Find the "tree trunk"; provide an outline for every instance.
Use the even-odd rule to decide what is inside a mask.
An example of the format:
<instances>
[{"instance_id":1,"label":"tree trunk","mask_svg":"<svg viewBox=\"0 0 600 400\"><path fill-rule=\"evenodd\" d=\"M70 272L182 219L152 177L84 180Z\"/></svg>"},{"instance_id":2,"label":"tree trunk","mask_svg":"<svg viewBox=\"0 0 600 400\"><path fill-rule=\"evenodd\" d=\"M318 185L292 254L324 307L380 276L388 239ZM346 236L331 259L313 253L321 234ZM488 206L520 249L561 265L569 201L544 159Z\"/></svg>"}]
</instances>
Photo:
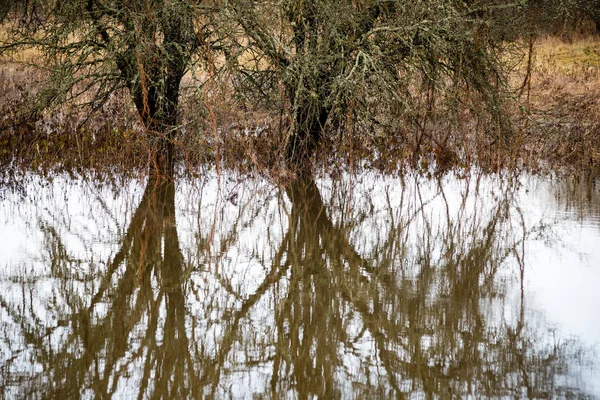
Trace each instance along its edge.
<instances>
[{"instance_id":1,"label":"tree trunk","mask_svg":"<svg viewBox=\"0 0 600 400\"><path fill-rule=\"evenodd\" d=\"M137 110L148 133L152 137L153 150L155 157L150 167L153 172L168 176L172 176L174 168L174 152L175 150L174 141L177 135L178 104L179 98L179 88L182 74L172 74L166 78L163 90L159 90L154 84L148 86L146 91L141 90L141 87L137 89L134 95L134 100ZM160 82L157 78L150 82Z\"/></svg>"},{"instance_id":2,"label":"tree trunk","mask_svg":"<svg viewBox=\"0 0 600 400\"><path fill-rule=\"evenodd\" d=\"M304 169L308 166L308 162L310 158L314 153L320 142L323 135L323 129L328 118L330 112L329 108L321 105L315 107L311 107L304 103L296 112L294 124L286 145L286 161L291 168Z\"/></svg>"}]
</instances>

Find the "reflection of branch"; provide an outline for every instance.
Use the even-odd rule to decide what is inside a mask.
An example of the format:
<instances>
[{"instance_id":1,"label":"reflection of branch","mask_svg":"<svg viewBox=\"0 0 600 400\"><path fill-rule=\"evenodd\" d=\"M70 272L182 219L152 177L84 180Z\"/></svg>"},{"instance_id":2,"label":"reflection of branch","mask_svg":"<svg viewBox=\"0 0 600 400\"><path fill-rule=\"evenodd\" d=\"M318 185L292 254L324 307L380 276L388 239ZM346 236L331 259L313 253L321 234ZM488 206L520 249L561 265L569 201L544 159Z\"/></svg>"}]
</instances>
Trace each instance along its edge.
<instances>
[{"instance_id":1,"label":"reflection of branch","mask_svg":"<svg viewBox=\"0 0 600 400\"><path fill-rule=\"evenodd\" d=\"M151 177L139 205L135 211L115 257L109 262L97 291L92 295L89 306L70 315L72 333L61 342L61 351L52 350L52 357L47 356L45 336L27 338L31 328L22 325L22 333L37 352L42 352L38 357L44 368L44 375L52 375L45 397L72 397L86 389L93 390L97 398L115 394L120 375L140 357L144 357L145 367L140 396L149 388L156 393L161 390L175 397L182 397L182 391L191 390L198 397L193 385L189 387L184 380L195 377L194 366L188 348L185 320L185 298L183 290L183 262L175 224L174 185L172 180L159 181ZM130 360L125 360L135 329L147 314L147 329L143 332L140 351L132 354ZM60 252L50 254L52 264L59 258L63 263L71 264L70 259L64 260L61 255L67 254L59 236L50 226L44 229L53 234L48 239L48 246L60 248ZM96 321L96 305L106 301L107 314ZM157 345L156 340L160 319L164 315L164 330L162 343ZM156 371L153 384L148 386L148 369ZM124 272L115 280L115 274L122 267ZM154 282L159 282L158 291L154 291ZM29 310L30 315L35 316L34 310ZM70 306L76 311L78 304ZM70 304L68 291L66 302ZM61 271L54 271L60 277Z\"/></svg>"},{"instance_id":2,"label":"reflection of branch","mask_svg":"<svg viewBox=\"0 0 600 400\"><path fill-rule=\"evenodd\" d=\"M289 243L290 237L288 232L284 237L279 249L275 256L271 265L271 270L256 291L245 300L241 306L229 319L232 321L223 335L220 344L219 351L216 357L210 364L209 368L200 379L200 386L205 386L212 381L212 390L211 394L214 398L217 385L219 381L222 366L233 345L238 332L240 322L250 310L262 297L270 287L280 279L287 270L289 266L289 260L282 264L282 260Z\"/></svg>"},{"instance_id":3,"label":"reflection of branch","mask_svg":"<svg viewBox=\"0 0 600 400\"><path fill-rule=\"evenodd\" d=\"M25 343L34 347L35 348L41 347L42 342L47 334L47 332L35 332L35 326L28 326L23 310L19 310L12 307L6 302L4 298L0 296L0 309L5 310L6 314L20 327L23 334ZM6 361L8 365L12 360L16 359L19 353L24 352L27 346L24 346L24 348L18 352L13 352L13 356ZM48 357L48 353L42 349L42 358ZM24 292L22 296L26 296ZM6 366L2 366L1 370Z\"/></svg>"},{"instance_id":4,"label":"reflection of branch","mask_svg":"<svg viewBox=\"0 0 600 400\"><path fill-rule=\"evenodd\" d=\"M108 266L106 273L100 287L92 299L88 308L88 312L90 312L98 302L102 299L107 288L111 287L112 276L123 262L130 251L133 241L140 232L146 218L146 214L149 202L153 192L149 189L156 183L149 181L147 187L137 208L134 214L124 237L121 241L121 247L117 252L115 256Z\"/></svg>"}]
</instances>

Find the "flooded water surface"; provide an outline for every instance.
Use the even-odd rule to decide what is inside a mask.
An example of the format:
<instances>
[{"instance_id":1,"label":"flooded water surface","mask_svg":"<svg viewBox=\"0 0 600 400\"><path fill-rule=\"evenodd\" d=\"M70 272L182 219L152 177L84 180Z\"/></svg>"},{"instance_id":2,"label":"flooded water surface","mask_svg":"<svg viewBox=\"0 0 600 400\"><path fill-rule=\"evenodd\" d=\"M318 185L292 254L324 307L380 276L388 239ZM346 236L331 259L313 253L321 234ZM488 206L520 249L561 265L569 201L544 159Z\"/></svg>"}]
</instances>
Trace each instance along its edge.
<instances>
[{"instance_id":1,"label":"flooded water surface","mask_svg":"<svg viewBox=\"0 0 600 400\"><path fill-rule=\"evenodd\" d=\"M341 177L308 179L281 188L259 178L239 177L232 173L176 181L119 179L110 183L58 176L51 179L29 176L22 187L0 190L0 398L178 398L303 399L474 398L600 398L600 190L593 179L471 174L452 174L436 180L410 175L395 177L366 172Z\"/></svg>"}]
</instances>

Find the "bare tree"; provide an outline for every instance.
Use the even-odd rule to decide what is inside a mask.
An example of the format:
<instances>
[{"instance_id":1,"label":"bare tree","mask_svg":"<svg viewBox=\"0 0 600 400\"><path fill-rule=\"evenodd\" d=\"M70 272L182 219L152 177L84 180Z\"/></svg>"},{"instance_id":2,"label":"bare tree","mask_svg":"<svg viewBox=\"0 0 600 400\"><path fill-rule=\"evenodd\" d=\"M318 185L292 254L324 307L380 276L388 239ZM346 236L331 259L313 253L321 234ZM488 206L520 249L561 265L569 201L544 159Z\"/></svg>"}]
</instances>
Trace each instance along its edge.
<instances>
[{"instance_id":1,"label":"bare tree","mask_svg":"<svg viewBox=\"0 0 600 400\"><path fill-rule=\"evenodd\" d=\"M495 34L497 17L506 14L506 9L521 12L523 7L517 3L498 1L484 1L470 2L442 0L392 1L285 0L273 3L250 0L234 0L227 3L227 17L237 23L226 30L232 42L229 64L237 75L238 89L273 98L278 95L278 88L283 86L283 106L289 114L290 125L286 153L287 159L294 165L302 165L320 142L326 126L336 127L350 114L362 109L368 115L371 110L392 104L404 112L412 110L416 102L415 93L427 93L431 101L453 88L459 88L472 94L476 104L493 116L494 125L506 132L508 127L501 115L502 96L505 91L499 48L504 39Z\"/></svg>"},{"instance_id":2,"label":"bare tree","mask_svg":"<svg viewBox=\"0 0 600 400\"><path fill-rule=\"evenodd\" d=\"M103 105L116 90L126 88L147 131L157 144L159 165L168 166L172 163L172 141L176 135L180 84L183 76L201 60L198 55L210 36L207 7L202 0L137 0L124 2L112 0L29 0L24 2L4 2L0 9L0 18L5 24L8 35L0 44L0 54L31 48L37 50L40 55L30 63L47 72L49 85L42 91L35 108L36 112L52 104L68 101L90 107L93 112Z\"/></svg>"}]
</instances>

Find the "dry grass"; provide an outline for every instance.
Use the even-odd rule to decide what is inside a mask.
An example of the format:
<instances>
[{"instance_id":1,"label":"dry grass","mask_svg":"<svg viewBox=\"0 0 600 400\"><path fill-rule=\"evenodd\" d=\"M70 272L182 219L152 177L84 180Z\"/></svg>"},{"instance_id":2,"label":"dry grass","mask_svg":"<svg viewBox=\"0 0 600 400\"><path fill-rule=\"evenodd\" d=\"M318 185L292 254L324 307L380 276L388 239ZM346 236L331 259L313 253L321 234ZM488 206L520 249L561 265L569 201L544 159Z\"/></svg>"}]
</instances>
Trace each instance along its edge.
<instances>
[{"instance_id":1,"label":"dry grass","mask_svg":"<svg viewBox=\"0 0 600 400\"><path fill-rule=\"evenodd\" d=\"M528 138L525 142L525 151L529 153L534 160L543 160L558 166L572 166L576 168L600 165L600 37L581 38L568 44L556 38L549 37L541 40L535 45L535 55L528 103L533 123L527 127Z\"/></svg>"},{"instance_id":2,"label":"dry grass","mask_svg":"<svg viewBox=\"0 0 600 400\"><path fill-rule=\"evenodd\" d=\"M538 41L536 45L537 58L540 65L551 65L557 68L561 68L566 72L572 70L574 66L587 67L600 67L600 39L596 36L591 36L584 38L580 38L570 42L566 42L556 37L546 36Z\"/></svg>"},{"instance_id":3,"label":"dry grass","mask_svg":"<svg viewBox=\"0 0 600 400\"><path fill-rule=\"evenodd\" d=\"M121 94L116 94L107 105L92 117L72 105L66 105L48 110L40 115L31 115L28 107L43 79L38 72L10 64L4 64L0 71L0 169L9 169L21 168L45 172L56 169L73 171L104 167L131 170L147 161L147 145L140 138L140 126L127 110L130 108L126 97Z\"/></svg>"},{"instance_id":4,"label":"dry grass","mask_svg":"<svg viewBox=\"0 0 600 400\"><path fill-rule=\"evenodd\" d=\"M20 49L18 52L13 52L2 54L0 54L0 65L4 65L14 63L29 63L38 62L43 55L38 49L32 48L28 48L24 49ZM5 23L0 25L0 43L5 42L10 42L8 39L10 34L8 25Z\"/></svg>"}]
</instances>

